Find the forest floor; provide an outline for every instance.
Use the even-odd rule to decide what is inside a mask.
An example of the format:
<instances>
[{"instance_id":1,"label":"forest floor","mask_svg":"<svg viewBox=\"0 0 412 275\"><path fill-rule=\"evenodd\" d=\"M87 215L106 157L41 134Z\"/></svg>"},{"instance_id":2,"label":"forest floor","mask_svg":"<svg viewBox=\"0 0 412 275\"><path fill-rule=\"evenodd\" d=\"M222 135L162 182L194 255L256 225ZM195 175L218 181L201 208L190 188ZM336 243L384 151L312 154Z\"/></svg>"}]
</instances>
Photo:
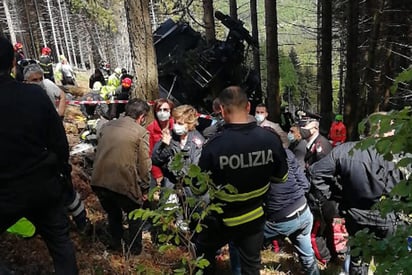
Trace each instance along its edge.
<instances>
[{"instance_id":1,"label":"forest floor","mask_svg":"<svg viewBox=\"0 0 412 275\"><path fill-rule=\"evenodd\" d=\"M72 178L76 189L84 201L92 226L87 234L79 234L73 225L70 235L75 246L78 265L81 274L166 274L172 274L174 269L179 267L182 258L187 256L185 249L178 247L161 253L151 242L149 233L144 232L143 237L144 252L138 256L129 255L128 253L111 251L107 247L108 236L107 229L107 221L105 213L101 207L97 198L93 193L89 184L89 179L82 169L82 160L73 156L71 160L73 165ZM6 266L17 275L41 275L52 274L53 269L52 262L45 245L40 236L36 235L28 239L24 239L15 235L5 233L0 236L0 258L5 266ZM286 242L281 253L275 253L270 249L262 250L262 265L261 274L301 274L300 265L291 245ZM78 106L68 106L64 122L70 146L76 145L79 141L79 134L85 123ZM230 274L230 267L228 251L224 248L218 262L219 269L218 274ZM79 96L88 91L87 86L88 77L86 74L77 78L80 88L71 91L75 96ZM321 274L340 274L340 263L337 264L330 264L327 268L320 266L322 270Z\"/></svg>"}]
</instances>

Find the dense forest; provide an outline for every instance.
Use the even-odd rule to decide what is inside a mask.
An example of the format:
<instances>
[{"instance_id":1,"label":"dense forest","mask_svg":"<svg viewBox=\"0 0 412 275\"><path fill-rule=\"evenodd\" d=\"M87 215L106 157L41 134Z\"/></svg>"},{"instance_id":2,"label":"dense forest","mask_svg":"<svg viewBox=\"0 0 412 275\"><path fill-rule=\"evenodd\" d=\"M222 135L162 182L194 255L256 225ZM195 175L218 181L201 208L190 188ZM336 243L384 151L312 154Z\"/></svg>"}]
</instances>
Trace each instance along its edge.
<instances>
[{"instance_id":1,"label":"dense forest","mask_svg":"<svg viewBox=\"0 0 412 275\"><path fill-rule=\"evenodd\" d=\"M349 140L359 140L358 125L367 115L377 111L402 110L397 114L399 135L388 143L375 143L386 154L411 152L410 135L411 118L409 109L412 99L412 1L398 0L308 0L229 0L225 1L191 0L1 0L0 5L0 33L14 42L22 43L26 58L38 59L43 46L51 48L55 64L63 54L78 72L90 75L94 69L108 63L112 69L119 67L124 68L136 77L133 96L153 100L165 93L184 103L193 104L203 113L208 111L208 103L224 85L233 84L246 85L250 97L257 102L263 101L268 105L270 120L279 122L282 107L287 106L293 112L300 110L319 114L321 118L321 133L327 133L335 114L343 114ZM127 274L147 268L166 273L175 267L176 259L187 256L177 248L166 255L156 252L141 265L130 264L131 258L105 254L99 240L90 241L76 235L74 239L79 255L79 264L84 274ZM103 220L101 210L79 168L74 179L94 220ZM408 255L404 251L405 235L396 240L399 246L385 256L384 267L390 269L392 257L405 260L397 266L400 271L408 270ZM27 261L40 260L32 274L48 274L50 266L40 240L34 239L34 247L41 247L42 253L27 256ZM283 271L295 274L297 263L289 259L265 259L269 266L275 262ZM410 184L398 188L395 195L407 197L407 214L412 208L410 201L412 189ZM391 243L377 244L366 237L362 240L369 249L389 249ZM25 243L19 242L6 258L15 265L13 255L24 249ZM14 247L17 237L2 238L4 247ZM97 237L104 226L96 223L93 234ZM400 165L410 165L412 158L405 158ZM325 274L335 274L337 270L326 269ZM180 35L171 37L172 29ZM402 207L397 203L386 207ZM385 130L393 123L388 120ZM78 84L87 86L84 79ZM22 267L21 275L28 271Z\"/></svg>"}]
</instances>

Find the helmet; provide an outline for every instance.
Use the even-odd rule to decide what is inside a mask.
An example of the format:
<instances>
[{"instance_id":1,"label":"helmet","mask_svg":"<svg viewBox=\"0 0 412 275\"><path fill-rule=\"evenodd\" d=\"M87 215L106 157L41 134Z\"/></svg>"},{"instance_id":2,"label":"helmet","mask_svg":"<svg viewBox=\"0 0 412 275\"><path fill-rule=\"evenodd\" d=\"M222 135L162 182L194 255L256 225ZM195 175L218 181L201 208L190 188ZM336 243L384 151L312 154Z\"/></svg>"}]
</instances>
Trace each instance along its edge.
<instances>
[{"instance_id":1,"label":"helmet","mask_svg":"<svg viewBox=\"0 0 412 275\"><path fill-rule=\"evenodd\" d=\"M92 90L95 91L100 91L102 87L102 83L98 81L96 81L93 85Z\"/></svg>"},{"instance_id":2,"label":"helmet","mask_svg":"<svg viewBox=\"0 0 412 275\"><path fill-rule=\"evenodd\" d=\"M114 72L118 75L120 75L122 73L121 68L117 67L118 68L115 68Z\"/></svg>"},{"instance_id":3,"label":"helmet","mask_svg":"<svg viewBox=\"0 0 412 275\"><path fill-rule=\"evenodd\" d=\"M125 88L130 88L132 83L132 80L129 78L127 77L123 79L121 83L122 87Z\"/></svg>"},{"instance_id":4,"label":"helmet","mask_svg":"<svg viewBox=\"0 0 412 275\"><path fill-rule=\"evenodd\" d=\"M49 55L51 53L51 49L48 47L43 47L41 51L42 55Z\"/></svg>"},{"instance_id":5,"label":"helmet","mask_svg":"<svg viewBox=\"0 0 412 275\"><path fill-rule=\"evenodd\" d=\"M16 51L20 49L23 49L23 47L22 43L18 42L16 44L15 42L14 49Z\"/></svg>"}]
</instances>

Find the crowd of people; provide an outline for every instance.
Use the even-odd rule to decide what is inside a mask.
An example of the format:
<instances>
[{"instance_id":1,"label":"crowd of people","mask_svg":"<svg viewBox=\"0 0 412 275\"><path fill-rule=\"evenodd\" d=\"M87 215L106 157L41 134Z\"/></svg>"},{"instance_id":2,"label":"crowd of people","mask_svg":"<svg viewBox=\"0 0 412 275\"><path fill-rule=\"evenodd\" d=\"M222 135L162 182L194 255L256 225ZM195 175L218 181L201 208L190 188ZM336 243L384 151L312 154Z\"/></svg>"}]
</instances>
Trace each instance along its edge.
<instances>
[{"instance_id":1,"label":"crowd of people","mask_svg":"<svg viewBox=\"0 0 412 275\"><path fill-rule=\"evenodd\" d=\"M391 212L384 216L371 206L389 192L404 176L394 163L384 159L373 149L364 150L354 149L356 142L346 142L346 129L341 115L336 116L327 138L319 133L319 117L304 116L295 122L287 109L283 112L281 124L268 121L268 106L259 103L253 111L245 91L237 86L226 87L213 102L213 118L208 128L198 131L198 111L191 105L176 106L170 99L157 99L152 106L154 120L146 126L150 110L148 103L140 99L131 98L133 78L125 69L117 68L106 78L100 69L96 69L89 81L90 92L83 96L82 100L128 100L127 104L86 104L81 106L82 113L89 119L103 116L108 120L99 131L91 181L92 188L107 215L110 236L109 249L120 251L125 243L132 255L142 254L142 220L123 217L135 209L149 207L148 194L152 187L175 188L182 174L187 174L191 164L198 165L202 171L210 173L215 186L223 187L230 183L237 191L233 193L219 193L209 196L208 189L196 189L196 183L184 187L186 196L202 197L205 201L222 205L222 212L213 212L205 217L203 230L195 234L193 240L197 255L203 255L210 263L204 270L204 274L216 274L215 255L223 245L229 244L233 274L260 274L261 249L274 241L288 238L296 250L304 274L319 274L318 261L329 261L339 253L334 242L333 225L335 217L344 219L350 237L363 228L371 229L379 239L394 233L397 223L395 214ZM55 83L49 48L43 48L40 61L25 64L21 44L13 46L6 38L0 38L0 84L5 92L0 109L4 117L8 117L0 131L4 144L1 155L10 157L0 159L0 234L24 217L33 224L46 243L53 261L56 274L78 274L74 247L69 236L70 213L80 232L88 225L87 212L71 181L70 174L69 148L62 121L65 104L55 104L56 98L65 103L65 94ZM63 74L62 85L76 85L75 74L63 56L57 69ZM350 274L367 274L367 265L361 261L361 256L352 257L346 271ZM183 154L183 168L177 172L172 169L170 163L177 154ZM314 239L324 239L324 247L329 253L324 254ZM168 202L179 203L179 198L169 197ZM7 272L0 262L0 274ZM13 67L16 59L21 64ZM129 229L123 229L126 221ZM184 230L190 230L187 223Z\"/></svg>"}]
</instances>

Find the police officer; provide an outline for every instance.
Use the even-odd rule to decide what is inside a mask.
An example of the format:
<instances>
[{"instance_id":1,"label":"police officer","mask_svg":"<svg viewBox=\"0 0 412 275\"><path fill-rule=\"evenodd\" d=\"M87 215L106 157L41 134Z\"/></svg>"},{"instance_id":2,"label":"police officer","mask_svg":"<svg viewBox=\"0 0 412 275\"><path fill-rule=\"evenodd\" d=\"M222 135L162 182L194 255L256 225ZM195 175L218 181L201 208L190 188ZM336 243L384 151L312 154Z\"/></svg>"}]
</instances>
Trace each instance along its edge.
<instances>
[{"instance_id":1,"label":"police officer","mask_svg":"<svg viewBox=\"0 0 412 275\"><path fill-rule=\"evenodd\" d=\"M196 246L198 255L204 254L206 259L212 264L205 270L205 274L214 274L214 259L216 251L229 241L239 250L242 274L259 274L260 264L260 252L263 241L264 212L262 206L266 194L269 188L269 179L278 182L285 182L288 174L288 168L286 154L278 137L273 133L258 126L255 121L251 121L249 117L250 105L246 94L240 87L232 86L223 90L219 96L221 113L225 123L223 130L208 141L203 149L199 164L200 168L204 171L210 171L212 180L217 186L232 185L237 189L237 194L227 193L216 195L213 199L212 203L223 203L223 214L213 213L206 218L205 222L206 226L196 237Z\"/></svg>"}]
</instances>

